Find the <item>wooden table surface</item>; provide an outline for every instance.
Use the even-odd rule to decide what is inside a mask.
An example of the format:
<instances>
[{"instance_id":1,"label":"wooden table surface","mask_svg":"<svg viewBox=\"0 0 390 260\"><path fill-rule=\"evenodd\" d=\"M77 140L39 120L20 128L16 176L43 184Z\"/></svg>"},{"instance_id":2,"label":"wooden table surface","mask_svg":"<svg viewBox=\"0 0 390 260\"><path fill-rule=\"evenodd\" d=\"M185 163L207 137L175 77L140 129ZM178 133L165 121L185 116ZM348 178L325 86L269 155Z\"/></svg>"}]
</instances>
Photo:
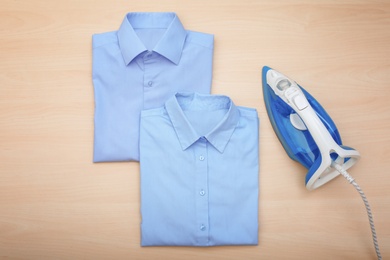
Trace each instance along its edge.
<instances>
[{"instance_id":1,"label":"wooden table surface","mask_svg":"<svg viewBox=\"0 0 390 260\"><path fill-rule=\"evenodd\" d=\"M320 189L309 192L304 185L306 169L288 158L272 129L265 108L262 94L261 69L266 64L288 75L308 90L326 109L336 123L345 144L356 148L362 155L361 160L349 171L366 193L372 208L383 258L390 259L390 1L344 1L256 1L252 0L228 1L207 0L193 1L104 1L100 0L38 1L2 0L0 4L0 258L13 259L282 259L376 259L367 217L360 195L341 176ZM239 105L257 108L260 119L260 152L259 245L202 248L186 247L140 247L140 204L139 163L133 162L92 164L94 102L91 75L91 36L95 33L117 30L128 11L175 11L187 29L215 34L215 45L212 93L228 95Z\"/></svg>"}]
</instances>

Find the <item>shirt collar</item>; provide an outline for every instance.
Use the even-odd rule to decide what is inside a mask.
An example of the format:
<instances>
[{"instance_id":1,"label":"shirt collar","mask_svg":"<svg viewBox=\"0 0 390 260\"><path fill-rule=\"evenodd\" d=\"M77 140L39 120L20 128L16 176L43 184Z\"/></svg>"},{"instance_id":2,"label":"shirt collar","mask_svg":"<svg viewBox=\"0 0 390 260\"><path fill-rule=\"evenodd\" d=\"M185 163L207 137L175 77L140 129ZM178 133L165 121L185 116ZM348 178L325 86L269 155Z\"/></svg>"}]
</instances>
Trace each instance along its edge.
<instances>
[{"instance_id":1,"label":"shirt collar","mask_svg":"<svg viewBox=\"0 0 390 260\"><path fill-rule=\"evenodd\" d=\"M118 31L118 38L120 47L126 66L136 57L141 53L147 50L146 48L135 32L134 28L159 28L163 27L168 29L166 31L160 40L156 45L153 50L168 59L176 65L179 63L181 57L182 51L187 33L180 21L178 17L175 13L128 13L125 17Z\"/></svg>"},{"instance_id":2,"label":"shirt collar","mask_svg":"<svg viewBox=\"0 0 390 260\"><path fill-rule=\"evenodd\" d=\"M240 115L238 108L237 108L229 97L220 95L206 95L194 93L177 93L166 102L165 106L183 150L185 150L198 140L203 137L217 149L221 153L223 153L238 123ZM191 106L196 106L196 104L201 104L207 110L226 108L229 109L220 122L210 132L203 136L199 135L188 120L183 111L184 103L191 104Z\"/></svg>"}]
</instances>

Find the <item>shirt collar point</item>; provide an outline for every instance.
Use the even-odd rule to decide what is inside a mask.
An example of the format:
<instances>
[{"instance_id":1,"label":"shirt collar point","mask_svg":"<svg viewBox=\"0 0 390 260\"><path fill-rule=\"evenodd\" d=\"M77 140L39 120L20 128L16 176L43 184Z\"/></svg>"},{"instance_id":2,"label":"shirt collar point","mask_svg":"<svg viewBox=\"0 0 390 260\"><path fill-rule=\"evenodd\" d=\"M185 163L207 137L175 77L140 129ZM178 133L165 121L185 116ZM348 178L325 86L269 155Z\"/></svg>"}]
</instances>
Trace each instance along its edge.
<instances>
[{"instance_id":1,"label":"shirt collar point","mask_svg":"<svg viewBox=\"0 0 390 260\"><path fill-rule=\"evenodd\" d=\"M206 139L219 153L223 154L228 143L230 139L230 136L229 138L224 140L220 139L218 143L218 140L214 140L210 137L207 137L206 135Z\"/></svg>"},{"instance_id":2,"label":"shirt collar point","mask_svg":"<svg viewBox=\"0 0 390 260\"><path fill-rule=\"evenodd\" d=\"M169 60L177 66L180 62L185 42L187 36L187 32L184 28L176 14L173 20L163 37L155 47L154 50Z\"/></svg>"},{"instance_id":3,"label":"shirt collar point","mask_svg":"<svg viewBox=\"0 0 390 260\"><path fill-rule=\"evenodd\" d=\"M162 56L163 56L174 64L177 65L179 65L181 58L181 54L182 50L176 52L178 53L171 54L166 51L158 49L160 48L156 48L152 50Z\"/></svg>"},{"instance_id":4,"label":"shirt collar point","mask_svg":"<svg viewBox=\"0 0 390 260\"><path fill-rule=\"evenodd\" d=\"M141 53L147 50L146 49L146 48L138 37L128 19L126 15L118 31L117 32L118 41L120 50L123 58L126 65L128 65Z\"/></svg>"},{"instance_id":5,"label":"shirt collar point","mask_svg":"<svg viewBox=\"0 0 390 260\"><path fill-rule=\"evenodd\" d=\"M178 56L169 58L170 61L176 65L179 65L181 57L181 55Z\"/></svg>"}]
</instances>

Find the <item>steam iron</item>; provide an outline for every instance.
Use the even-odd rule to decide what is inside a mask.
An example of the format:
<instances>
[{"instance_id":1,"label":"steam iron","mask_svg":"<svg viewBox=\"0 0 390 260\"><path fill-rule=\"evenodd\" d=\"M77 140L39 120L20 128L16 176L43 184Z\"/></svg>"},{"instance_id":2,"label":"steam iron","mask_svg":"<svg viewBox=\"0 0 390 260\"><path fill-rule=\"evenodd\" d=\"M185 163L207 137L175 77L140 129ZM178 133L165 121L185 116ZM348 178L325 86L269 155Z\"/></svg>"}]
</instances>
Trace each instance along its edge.
<instances>
[{"instance_id":1,"label":"steam iron","mask_svg":"<svg viewBox=\"0 0 390 260\"><path fill-rule=\"evenodd\" d=\"M316 99L294 81L280 73L268 67L264 67L262 72L263 84L263 94L268 115L274 130L283 146L290 158L300 163L308 169L305 180L306 188L312 190L317 188L328 182L338 176L340 172L337 168L346 170L355 164L360 157L359 152L350 147L342 145L341 138L336 126L330 117Z\"/></svg>"},{"instance_id":2,"label":"steam iron","mask_svg":"<svg viewBox=\"0 0 390 260\"><path fill-rule=\"evenodd\" d=\"M263 80L263 94L268 115L274 130L283 146L290 158L300 163L308 169L308 172L305 179L306 189L311 190L318 188L336 177L340 174L348 180L351 185L353 185L360 195L365 205L368 217L375 249L378 259L382 259L379 247L371 209L367 199L361 188L347 171L351 167L355 164L360 157L359 152L349 147L342 145L342 141L336 126L330 117L319 103L304 89L295 82L282 74L268 67L263 67L262 76Z\"/></svg>"}]
</instances>

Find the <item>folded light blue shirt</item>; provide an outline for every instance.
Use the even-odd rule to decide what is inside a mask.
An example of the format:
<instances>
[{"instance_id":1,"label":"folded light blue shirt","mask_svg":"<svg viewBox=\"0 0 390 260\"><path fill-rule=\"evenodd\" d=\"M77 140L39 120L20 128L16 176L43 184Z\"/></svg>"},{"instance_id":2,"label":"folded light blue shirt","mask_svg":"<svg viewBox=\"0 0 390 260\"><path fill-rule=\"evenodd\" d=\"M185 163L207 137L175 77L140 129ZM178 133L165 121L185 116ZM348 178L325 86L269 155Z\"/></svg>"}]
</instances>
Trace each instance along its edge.
<instances>
[{"instance_id":1,"label":"folded light blue shirt","mask_svg":"<svg viewBox=\"0 0 390 260\"><path fill-rule=\"evenodd\" d=\"M128 13L124 19L118 31L109 32L93 35L93 64L92 73L95 98L94 153L93 162L139 160L139 123L141 110L161 107L170 96L179 91L210 93L212 75L213 35L185 30L179 19L175 13Z\"/></svg>"},{"instance_id":2,"label":"folded light blue shirt","mask_svg":"<svg viewBox=\"0 0 390 260\"><path fill-rule=\"evenodd\" d=\"M140 136L141 205L141 246L205 246L228 245L256 245L258 241L258 193L259 157L258 148L259 124L257 111L251 108L237 107L229 97L220 95L207 95L195 93L177 93L166 102L164 107L142 111L141 115Z\"/></svg>"}]
</instances>

